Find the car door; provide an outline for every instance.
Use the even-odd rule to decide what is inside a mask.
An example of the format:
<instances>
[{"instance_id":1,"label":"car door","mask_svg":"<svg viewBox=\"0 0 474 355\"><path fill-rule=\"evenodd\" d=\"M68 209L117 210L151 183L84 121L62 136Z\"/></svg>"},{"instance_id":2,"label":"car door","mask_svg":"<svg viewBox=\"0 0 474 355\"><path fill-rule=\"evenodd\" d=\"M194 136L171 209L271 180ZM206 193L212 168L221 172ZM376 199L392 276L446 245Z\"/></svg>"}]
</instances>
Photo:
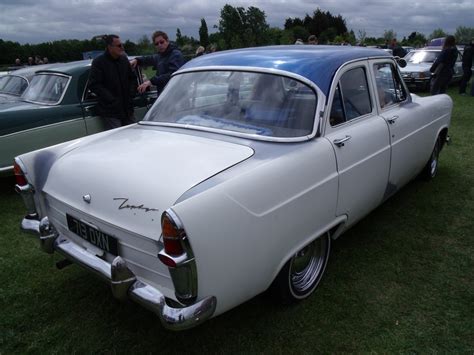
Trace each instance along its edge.
<instances>
[{"instance_id":1,"label":"car door","mask_svg":"<svg viewBox=\"0 0 474 355\"><path fill-rule=\"evenodd\" d=\"M434 147L433 137L436 137L434 121L434 113L413 102L407 89L394 62L390 60L375 60L371 62L373 74L373 84L376 91L377 107L380 116L386 120L390 133L391 155L391 164L389 181L390 195L420 172Z\"/></svg>"},{"instance_id":2,"label":"car door","mask_svg":"<svg viewBox=\"0 0 474 355\"><path fill-rule=\"evenodd\" d=\"M390 165L390 142L389 133L386 121L378 115L374 104L373 90L369 84L368 76L369 72L368 62L364 61L346 66L338 72L333 83L333 88L330 93L328 102L329 114L325 127L325 137L332 145L336 156L339 179L339 184L337 208L337 215L348 214L348 224L352 224L372 210L383 200L387 185Z\"/></svg>"}]
</instances>

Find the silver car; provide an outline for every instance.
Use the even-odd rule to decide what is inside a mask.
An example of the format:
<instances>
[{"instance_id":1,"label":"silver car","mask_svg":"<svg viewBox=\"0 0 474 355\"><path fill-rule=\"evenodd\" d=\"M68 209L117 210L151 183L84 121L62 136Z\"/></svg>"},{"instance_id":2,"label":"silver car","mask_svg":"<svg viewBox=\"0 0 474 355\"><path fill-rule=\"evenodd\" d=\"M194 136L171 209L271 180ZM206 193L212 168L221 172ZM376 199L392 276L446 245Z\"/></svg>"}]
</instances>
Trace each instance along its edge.
<instances>
[{"instance_id":1,"label":"silver car","mask_svg":"<svg viewBox=\"0 0 474 355\"><path fill-rule=\"evenodd\" d=\"M400 69L403 78L407 86L416 90L429 91L432 76L430 72L430 68L443 49L439 47L428 47L422 49L414 50L408 53L404 58L407 62L406 67ZM461 79L463 74L462 67L462 57L460 51L455 64L452 82L457 82Z\"/></svg>"}]
</instances>

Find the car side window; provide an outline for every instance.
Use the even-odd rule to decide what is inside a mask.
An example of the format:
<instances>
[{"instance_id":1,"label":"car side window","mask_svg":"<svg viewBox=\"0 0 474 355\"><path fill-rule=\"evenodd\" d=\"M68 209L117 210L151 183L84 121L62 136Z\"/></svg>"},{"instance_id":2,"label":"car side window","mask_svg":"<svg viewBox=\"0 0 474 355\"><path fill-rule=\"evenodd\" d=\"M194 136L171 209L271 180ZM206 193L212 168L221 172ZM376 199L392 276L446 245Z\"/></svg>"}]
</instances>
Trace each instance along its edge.
<instances>
[{"instance_id":1,"label":"car side window","mask_svg":"<svg viewBox=\"0 0 474 355\"><path fill-rule=\"evenodd\" d=\"M366 72L364 68L361 67L350 70L343 74L336 88L331 108L330 121L331 126L334 126L372 112L372 106L369 93Z\"/></svg>"},{"instance_id":2,"label":"car side window","mask_svg":"<svg viewBox=\"0 0 474 355\"><path fill-rule=\"evenodd\" d=\"M404 101L407 97L407 95L398 72L392 63L379 63L374 65L374 72L376 83L378 97L379 99L380 107L384 108L385 107L400 102Z\"/></svg>"}]
</instances>

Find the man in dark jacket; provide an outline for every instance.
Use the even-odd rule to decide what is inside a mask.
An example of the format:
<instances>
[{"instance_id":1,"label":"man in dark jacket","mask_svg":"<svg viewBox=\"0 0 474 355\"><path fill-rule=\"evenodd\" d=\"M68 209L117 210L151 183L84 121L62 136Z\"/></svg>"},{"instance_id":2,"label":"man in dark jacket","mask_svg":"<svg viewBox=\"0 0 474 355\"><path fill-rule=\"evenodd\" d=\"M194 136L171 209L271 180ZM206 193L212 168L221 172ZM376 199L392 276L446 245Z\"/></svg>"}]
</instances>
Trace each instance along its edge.
<instances>
[{"instance_id":1,"label":"man in dark jacket","mask_svg":"<svg viewBox=\"0 0 474 355\"><path fill-rule=\"evenodd\" d=\"M106 48L105 52L93 60L89 78L89 89L98 96L98 114L105 120L107 128L111 129L130 124L134 122L133 98L136 94L137 80L135 75L124 52L124 48L118 35L109 35L105 36Z\"/></svg>"},{"instance_id":2,"label":"man in dark jacket","mask_svg":"<svg viewBox=\"0 0 474 355\"><path fill-rule=\"evenodd\" d=\"M147 88L153 84L157 87L158 96L170 79L172 73L179 69L184 63L184 58L180 50L173 44L169 42L168 35L161 31L157 31L152 34L152 39L158 53L153 55L138 57L130 61L130 63L133 69L137 64L141 66L153 66L156 70L156 75L149 80L146 81L138 87L138 91L141 93L145 92Z\"/></svg>"},{"instance_id":3,"label":"man in dark jacket","mask_svg":"<svg viewBox=\"0 0 474 355\"><path fill-rule=\"evenodd\" d=\"M459 92L462 96L466 94L466 88L469 81L472 75L473 54L474 44L472 39L469 44L464 49L462 58L462 62L463 76L460 82L459 87Z\"/></svg>"},{"instance_id":4,"label":"man in dark jacket","mask_svg":"<svg viewBox=\"0 0 474 355\"><path fill-rule=\"evenodd\" d=\"M406 51L398 44L396 39L394 38L393 38L389 47L388 48L392 50L392 55L395 56L402 58L406 55Z\"/></svg>"}]
</instances>

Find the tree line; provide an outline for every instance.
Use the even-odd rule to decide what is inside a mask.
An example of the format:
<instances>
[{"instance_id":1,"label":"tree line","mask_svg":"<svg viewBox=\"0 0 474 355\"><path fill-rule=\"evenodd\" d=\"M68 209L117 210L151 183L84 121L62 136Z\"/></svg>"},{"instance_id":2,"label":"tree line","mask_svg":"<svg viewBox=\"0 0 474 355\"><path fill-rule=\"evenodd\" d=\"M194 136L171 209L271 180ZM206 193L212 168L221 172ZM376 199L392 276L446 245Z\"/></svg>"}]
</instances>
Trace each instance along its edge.
<instances>
[{"instance_id":1,"label":"tree line","mask_svg":"<svg viewBox=\"0 0 474 355\"><path fill-rule=\"evenodd\" d=\"M201 24L199 30L199 39L183 35L178 27L176 34L176 42L187 58L192 57L196 48L200 45L207 48L212 44L220 50L267 45L293 44L298 39L306 41L309 35L316 35L320 44L382 45L393 38L397 38L396 32L391 29L385 31L381 38L367 37L364 30L360 30L357 35L351 30L347 30L346 21L341 15L335 15L317 8L311 15L306 14L304 18L287 18L284 23L283 28L275 27L270 27L266 20L265 12L256 7L235 7L227 4L221 9L219 22L213 26L215 33L210 33L205 19L201 19ZM24 62L31 56L37 55L48 58L50 62L64 62L82 59L82 53L95 50L103 50L105 46L98 36L88 40L63 40L34 44L26 44L22 45L17 42L0 40L0 62L4 65L12 65L17 57ZM128 55L140 55L153 53L154 49L149 37L145 35L136 43L129 40L123 42ZM417 32L413 32L407 37L398 40L401 45L420 47L425 45L429 39L443 37L447 35L441 28L435 30L428 38ZM454 34L458 43L468 43L470 39L474 37L474 28L459 26Z\"/></svg>"}]
</instances>

